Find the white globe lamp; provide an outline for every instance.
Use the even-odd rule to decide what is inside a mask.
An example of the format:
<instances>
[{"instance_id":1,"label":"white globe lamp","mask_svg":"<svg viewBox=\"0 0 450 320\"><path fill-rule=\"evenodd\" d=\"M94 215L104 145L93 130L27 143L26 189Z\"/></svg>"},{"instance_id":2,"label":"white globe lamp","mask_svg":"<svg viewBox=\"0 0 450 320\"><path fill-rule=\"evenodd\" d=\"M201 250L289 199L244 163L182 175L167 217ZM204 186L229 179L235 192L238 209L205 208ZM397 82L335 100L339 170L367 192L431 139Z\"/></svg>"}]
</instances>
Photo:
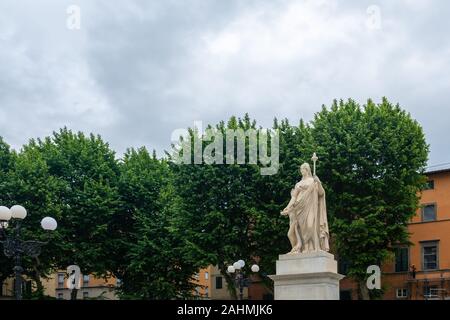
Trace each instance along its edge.
<instances>
[{"instance_id":1,"label":"white globe lamp","mask_svg":"<svg viewBox=\"0 0 450 320\"><path fill-rule=\"evenodd\" d=\"M229 267L228 265L227 272L230 273L234 273L235 271L235 270L234 266L230 265Z\"/></svg>"},{"instance_id":2,"label":"white globe lamp","mask_svg":"<svg viewBox=\"0 0 450 320\"><path fill-rule=\"evenodd\" d=\"M54 231L57 227L57 223L55 219L51 217L46 217L41 220L41 225L44 230Z\"/></svg>"},{"instance_id":3,"label":"white globe lamp","mask_svg":"<svg viewBox=\"0 0 450 320\"><path fill-rule=\"evenodd\" d=\"M0 206L0 221L9 221L11 219L12 215L12 213L10 209L4 206Z\"/></svg>"},{"instance_id":4,"label":"white globe lamp","mask_svg":"<svg viewBox=\"0 0 450 320\"><path fill-rule=\"evenodd\" d=\"M18 219L22 220L23 219L27 216L27 212L25 208L23 206L19 205L13 205L10 210L12 215L12 218Z\"/></svg>"}]
</instances>

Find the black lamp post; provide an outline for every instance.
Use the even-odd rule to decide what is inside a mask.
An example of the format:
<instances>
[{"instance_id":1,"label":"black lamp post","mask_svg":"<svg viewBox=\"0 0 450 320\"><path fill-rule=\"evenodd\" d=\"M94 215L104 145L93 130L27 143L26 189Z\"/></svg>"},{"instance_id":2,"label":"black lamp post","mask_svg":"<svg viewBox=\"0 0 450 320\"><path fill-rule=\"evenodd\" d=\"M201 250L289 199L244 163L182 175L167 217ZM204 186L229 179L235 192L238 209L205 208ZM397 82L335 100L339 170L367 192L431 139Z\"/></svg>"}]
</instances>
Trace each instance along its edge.
<instances>
[{"instance_id":1,"label":"black lamp post","mask_svg":"<svg viewBox=\"0 0 450 320\"><path fill-rule=\"evenodd\" d=\"M228 273L234 276L235 283L239 290L239 299L243 301L243 291L244 287L248 287L248 284L250 280L250 278L245 275L242 269L245 265L245 262L243 260L239 260L232 265L230 265L227 269ZM251 270L254 274L255 273L259 272L259 266L255 264L251 266Z\"/></svg>"},{"instance_id":2,"label":"black lamp post","mask_svg":"<svg viewBox=\"0 0 450 320\"><path fill-rule=\"evenodd\" d=\"M4 240L2 242L5 256L10 257L14 259L15 287L15 296L16 300L22 300L22 272L23 274L22 259L23 256L37 257L41 252L41 247L46 244L46 242L34 241L25 241L20 239L21 221L26 217L27 213L25 208L16 204L10 209L0 205L0 228L2 237ZM46 217L41 220L41 225L44 230L55 230L57 226L56 220L50 217ZM11 219L17 220L13 230L9 235L6 230Z\"/></svg>"}]
</instances>

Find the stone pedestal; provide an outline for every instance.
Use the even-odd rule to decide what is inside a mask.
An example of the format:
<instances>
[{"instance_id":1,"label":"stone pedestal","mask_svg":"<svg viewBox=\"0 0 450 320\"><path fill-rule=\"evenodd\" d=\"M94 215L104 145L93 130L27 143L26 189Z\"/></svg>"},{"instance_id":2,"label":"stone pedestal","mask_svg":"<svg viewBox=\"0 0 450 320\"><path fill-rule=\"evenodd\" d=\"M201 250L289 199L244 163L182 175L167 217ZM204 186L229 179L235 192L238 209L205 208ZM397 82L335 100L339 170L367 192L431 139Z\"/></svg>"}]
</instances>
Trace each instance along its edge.
<instances>
[{"instance_id":1,"label":"stone pedestal","mask_svg":"<svg viewBox=\"0 0 450 320\"><path fill-rule=\"evenodd\" d=\"M269 276L274 282L274 296L275 300L339 300L339 280L345 277L337 273L337 263L334 259L333 255L324 251L307 253L291 254L280 255L276 263L276 275Z\"/></svg>"}]
</instances>

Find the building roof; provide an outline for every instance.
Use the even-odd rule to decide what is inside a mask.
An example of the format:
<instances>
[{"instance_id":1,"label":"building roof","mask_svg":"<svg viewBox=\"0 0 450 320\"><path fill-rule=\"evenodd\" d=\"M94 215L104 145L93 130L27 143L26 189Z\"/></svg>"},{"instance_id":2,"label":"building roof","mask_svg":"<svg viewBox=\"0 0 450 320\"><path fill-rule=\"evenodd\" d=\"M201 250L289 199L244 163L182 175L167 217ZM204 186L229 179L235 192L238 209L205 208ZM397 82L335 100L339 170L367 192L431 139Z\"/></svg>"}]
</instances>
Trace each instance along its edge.
<instances>
[{"instance_id":1,"label":"building roof","mask_svg":"<svg viewBox=\"0 0 450 320\"><path fill-rule=\"evenodd\" d=\"M431 174L445 172L450 171L450 162L448 163L444 163L430 166L426 168L425 173L426 174Z\"/></svg>"}]
</instances>

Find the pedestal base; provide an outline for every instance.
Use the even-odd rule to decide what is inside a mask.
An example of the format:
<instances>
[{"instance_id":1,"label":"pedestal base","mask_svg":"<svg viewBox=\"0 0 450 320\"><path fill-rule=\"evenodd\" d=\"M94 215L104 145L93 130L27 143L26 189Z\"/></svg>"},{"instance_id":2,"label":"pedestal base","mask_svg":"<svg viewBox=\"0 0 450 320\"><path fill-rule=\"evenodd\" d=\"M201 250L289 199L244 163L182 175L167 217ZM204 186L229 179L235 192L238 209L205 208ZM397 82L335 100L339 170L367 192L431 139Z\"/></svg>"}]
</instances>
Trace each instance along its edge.
<instances>
[{"instance_id":1,"label":"pedestal base","mask_svg":"<svg viewBox=\"0 0 450 320\"><path fill-rule=\"evenodd\" d=\"M280 255L276 263L276 275L269 276L274 282L274 292L275 300L339 300L339 280L345 277L337 273L337 262L334 260L334 256L324 251L317 251L319 252Z\"/></svg>"}]
</instances>

